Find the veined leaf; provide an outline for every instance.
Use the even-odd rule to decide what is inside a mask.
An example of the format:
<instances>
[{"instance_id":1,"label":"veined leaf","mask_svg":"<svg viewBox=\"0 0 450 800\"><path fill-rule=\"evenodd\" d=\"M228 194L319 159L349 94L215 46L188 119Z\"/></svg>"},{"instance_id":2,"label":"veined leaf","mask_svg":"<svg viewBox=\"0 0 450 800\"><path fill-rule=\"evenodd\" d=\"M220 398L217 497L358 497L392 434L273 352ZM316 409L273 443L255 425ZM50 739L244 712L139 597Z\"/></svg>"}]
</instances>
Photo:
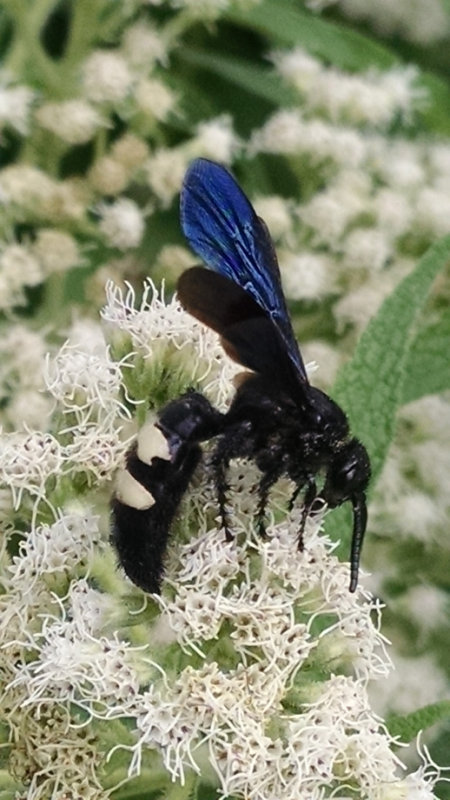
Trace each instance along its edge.
<instances>
[{"instance_id":1,"label":"veined leaf","mask_svg":"<svg viewBox=\"0 0 450 800\"><path fill-rule=\"evenodd\" d=\"M228 19L266 35L274 45L303 46L310 52L344 69L359 71L374 67L386 70L398 62L398 58L386 47L344 25L329 21L301 9L290 0L263 0L252 8L233 8L227 11L225 15Z\"/></svg>"},{"instance_id":2,"label":"veined leaf","mask_svg":"<svg viewBox=\"0 0 450 800\"><path fill-rule=\"evenodd\" d=\"M334 397L349 415L352 429L367 447L371 460L374 477L378 475L384 462L393 434L397 409L403 399L403 391L405 368L411 345L411 334L417 319L423 307L434 278L450 259L450 235L440 240L425 253L412 273L402 280L391 295L386 299L375 317L370 321L359 342L352 360L346 364L340 372L333 393Z\"/></svg>"},{"instance_id":3,"label":"veined leaf","mask_svg":"<svg viewBox=\"0 0 450 800\"><path fill-rule=\"evenodd\" d=\"M421 329L412 344L406 361L404 381L401 399L401 403L408 403L426 395L438 393L450 389L450 312L445 312L438 322Z\"/></svg>"},{"instance_id":4,"label":"veined leaf","mask_svg":"<svg viewBox=\"0 0 450 800\"><path fill-rule=\"evenodd\" d=\"M234 22L258 32L267 37L269 43L268 47L304 47L308 52L341 69L360 72L373 68L381 70L386 70L402 63L394 50L357 31L351 29L346 25L331 21L300 8L294 0L264 0L250 9L234 8L227 11L225 16ZM425 88L427 95L427 99L419 113L422 123L430 130L446 136L450 131L449 113L450 105L450 88L442 78L430 72L419 73L418 84Z\"/></svg>"},{"instance_id":5,"label":"veined leaf","mask_svg":"<svg viewBox=\"0 0 450 800\"><path fill-rule=\"evenodd\" d=\"M413 272L401 281L392 294L386 299L375 317L370 321L359 342L352 360L346 364L340 372L332 394L349 416L352 431L362 440L370 455L374 480L378 476L386 457L394 432L396 412L403 399L405 369L411 346L411 335L434 279L450 258L450 236L446 236L433 245L424 255ZM347 530L350 536L349 514L345 507L341 507L326 517L326 532L334 539L341 538L341 549L348 547L348 536L343 541L342 532Z\"/></svg>"},{"instance_id":6,"label":"veined leaf","mask_svg":"<svg viewBox=\"0 0 450 800\"><path fill-rule=\"evenodd\" d=\"M394 736L398 737L403 742L411 742L421 730L425 730L438 722L445 720L450 720L450 700L443 700L439 702L425 706L415 711L403 716L392 716L388 718L387 725L389 732Z\"/></svg>"},{"instance_id":7,"label":"veined leaf","mask_svg":"<svg viewBox=\"0 0 450 800\"><path fill-rule=\"evenodd\" d=\"M277 106L290 105L298 100L298 96L294 90L284 84L269 65L265 66L259 62L253 62L233 57L193 49L185 47L177 51L177 55L183 60L193 65L209 71L239 86L255 96L268 101Z\"/></svg>"}]
</instances>

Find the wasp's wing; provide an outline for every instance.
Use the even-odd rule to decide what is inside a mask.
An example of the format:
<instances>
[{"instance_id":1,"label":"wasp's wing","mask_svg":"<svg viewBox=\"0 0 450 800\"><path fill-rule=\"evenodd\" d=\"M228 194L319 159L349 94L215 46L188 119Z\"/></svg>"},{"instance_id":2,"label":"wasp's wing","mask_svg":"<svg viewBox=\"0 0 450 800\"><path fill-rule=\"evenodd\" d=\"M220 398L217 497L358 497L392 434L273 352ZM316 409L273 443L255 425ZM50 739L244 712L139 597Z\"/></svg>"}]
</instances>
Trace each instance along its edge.
<instances>
[{"instance_id":1,"label":"wasp's wing","mask_svg":"<svg viewBox=\"0 0 450 800\"><path fill-rule=\"evenodd\" d=\"M249 201L232 176L224 167L205 159L196 159L187 171L181 194L181 223L185 235L194 250L211 269L232 281L252 297L255 302L267 315L277 329L289 358L295 367L298 382L308 382L306 371L292 328L281 285L280 273L274 248L266 225L257 215ZM261 346L257 339L252 343L255 349ZM277 368L275 363L270 368Z\"/></svg>"},{"instance_id":2,"label":"wasp's wing","mask_svg":"<svg viewBox=\"0 0 450 800\"><path fill-rule=\"evenodd\" d=\"M183 273L179 280L177 288L178 296L184 308L196 318L220 334L223 346L228 355L242 365L270 379L272 385L298 399L303 399L303 384L299 382L297 369L289 357L285 344L277 328L268 315L249 294L228 278L222 275L200 267L193 267Z\"/></svg>"}]
</instances>

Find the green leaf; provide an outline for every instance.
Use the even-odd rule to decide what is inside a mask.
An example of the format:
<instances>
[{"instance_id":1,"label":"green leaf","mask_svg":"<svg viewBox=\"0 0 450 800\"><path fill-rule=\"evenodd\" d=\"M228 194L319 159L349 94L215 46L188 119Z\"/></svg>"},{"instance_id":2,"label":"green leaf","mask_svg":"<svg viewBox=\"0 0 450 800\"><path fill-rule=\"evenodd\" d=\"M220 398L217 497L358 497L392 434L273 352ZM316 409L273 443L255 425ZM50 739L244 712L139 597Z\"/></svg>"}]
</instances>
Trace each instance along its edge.
<instances>
[{"instance_id":1,"label":"green leaf","mask_svg":"<svg viewBox=\"0 0 450 800\"><path fill-rule=\"evenodd\" d=\"M300 9L297 3L290 0L263 0L252 8L232 8L225 13L225 17L241 25L264 34L274 45L303 46L310 52L344 69L359 71L374 67L386 70L398 62L398 58L387 48L375 42L371 39L341 24L329 21Z\"/></svg>"},{"instance_id":2,"label":"green leaf","mask_svg":"<svg viewBox=\"0 0 450 800\"><path fill-rule=\"evenodd\" d=\"M385 70L403 63L395 51L366 35L352 29L344 24L328 20L313 13L299 8L296 0L264 0L251 9L233 8L227 11L225 16L232 21L268 37L269 42L268 46L295 47L301 46L324 61L341 69L360 72L373 68ZM442 135L448 135L450 131L450 88L444 80L432 72L420 72L417 83L426 90L427 99L418 113L422 126Z\"/></svg>"},{"instance_id":3,"label":"green leaf","mask_svg":"<svg viewBox=\"0 0 450 800\"><path fill-rule=\"evenodd\" d=\"M421 730L425 730L438 722L445 720L450 720L450 700L442 700L442 701L425 706L415 711L403 716L393 716L389 717L386 724L391 735L397 737L403 742L411 742L418 734Z\"/></svg>"},{"instance_id":4,"label":"green leaf","mask_svg":"<svg viewBox=\"0 0 450 800\"><path fill-rule=\"evenodd\" d=\"M426 92L426 99L418 115L421 121L421 125L436 133L447 136L450 135L450 88L445 81L430 72L425 72L420 74L418 84L424 88Z\"/></svg>"},{"instance_id":5,"label":"green leaf","mask_svg":"<svg viewBox=\"0 0 450 800\"><path fill-rule=\"evenodd\" d=\"M377 477L384 463L394 431L397 408L402 401L405 370L411 343L411 333L424 304L434 279L450 258L450 235L436 242L424 255L413 272L401 281L392 294L386 299L375 317L370 321L359 342L352 360L345 365L339 374L332 395L348 414L352 431L366 446L371 460L373 477ZM347 510L341 508L326 517L326 531L333 539L342 538L342 531L349 530ZM341 546L347 547L346 541L341 541Z\"/></svg>"},{"instance_id":6,"label":"green leaf","mask_svg":"<svg viewBox=\"0 0 450 800\"><path fill-rule=\"evenodd\" d=\"M192 48L184 47L177 51L178 58L183 61L211 72L240 87L256 97L263 99L277 106L284 106L291 105L298 101L298 95L294 90L284 84L279 77L269 65L233 57L196 50Z\"/></svg>"},{"instance_id":7,"label":"green leaf","mask_svg":"<svg viewBox=\"0 0 450 800\"><path fill-rule=\"evenodd\" d=\"M393 435L396 411L402 399L405 366L411 344L411 332L423 307L434 278L450 259L450 235L440 240L427 250L412 273L402 280L391 295L385 300L377 314L369 323L359 342L352 360L344 366L340 372L332 394L349 416L352 429L367 447L371 460L374 477L378 475L384 462Z\"/></svg>"},{"instance_id":8,"label":"green leaf","mask_svg":"<svg viewBox=\"0 0 450 800\"><path fill-rule=\"evenodd\" d=\"M401 399L402 403L408 403L429 394L435 394L450 389L450 312L446 311L439 321L420 330L412 344L408 356L405 369L405 375Z\"/></svg>"}]
</instances>

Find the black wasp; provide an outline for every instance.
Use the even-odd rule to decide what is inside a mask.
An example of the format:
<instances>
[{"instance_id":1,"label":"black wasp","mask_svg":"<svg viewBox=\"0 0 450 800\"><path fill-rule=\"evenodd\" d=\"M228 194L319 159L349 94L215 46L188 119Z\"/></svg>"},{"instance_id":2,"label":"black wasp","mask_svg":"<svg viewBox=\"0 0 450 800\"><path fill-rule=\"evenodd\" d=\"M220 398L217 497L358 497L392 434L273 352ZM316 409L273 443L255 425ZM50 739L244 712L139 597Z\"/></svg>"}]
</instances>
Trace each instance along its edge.
<instances>
[{"instance_id":1,"label":"black wasp","mask_svg":"<svg viewBox=\"0 0 450 800\"><path fill-rule=\"evenodd\" d=\"M308 515L320 499L332 508L350 500L353 510L350 592L356 590L361 549L367 518L365 491L370 477L370 462L364 446L355 438L351 438L347 419L340 407L323 392L310 385L286 307L275 250L267 228L227 169L209 160L197 159L188 168L181 194L181 224L188 242L210 270L195 266L182 274L177 286L178 297L185 310L219 334L226 353L247 369L227 413L218 412L201 393L191 391L167 405L140 430L135 447L128 454L126 469L121 472L113 505L114 525L112 539L125 572L133 582L148 592L159 592L163 568L163 560L173 517L202 454L199 442L215 439L211 460L221 518L227 539L232 539L225 508L227 496L227 469L231 459L241 457L253 459L260 471L258 513L259 529L264 532L264 516L270 488L282 476L290 477L295 486L290 505L302 491L304 506L299 534L299 548L303 549L303 529ZM315 482L319 474L321 489Z\"/></svg>"}]
</instances>

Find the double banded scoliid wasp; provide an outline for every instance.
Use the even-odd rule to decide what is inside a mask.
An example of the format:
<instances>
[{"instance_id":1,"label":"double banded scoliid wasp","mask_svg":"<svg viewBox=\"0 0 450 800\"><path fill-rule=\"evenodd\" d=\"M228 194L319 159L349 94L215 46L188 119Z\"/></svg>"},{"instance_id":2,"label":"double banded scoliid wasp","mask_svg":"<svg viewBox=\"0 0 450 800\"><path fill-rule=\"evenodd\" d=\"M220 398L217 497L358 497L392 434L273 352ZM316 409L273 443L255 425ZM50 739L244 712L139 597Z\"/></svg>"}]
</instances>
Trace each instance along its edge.
<instances>
[{"instance_id":1,"label":"double banded scoliid wasp","mask_svg":"<svg viewBox=\"0 0 450 800\"><path fill-rule=\"evenodd\" d=\"M278 263L269 231L227 169L207 159L197 159L189 166L181 192L181 225L187 240L208 268L194 267L181 274L177 289L180 304L194 317L218 333L226 353L248 370L239 384L227 413L218 412L199 392L190 391L167 405L140 430L134 447L128 454L126 467L119 475L113 507L113 541L122 567L133 582L148 592L159 592L163 569L163 562L173 516L203 454L199 443L215 439L210 459L225 538L232 539L226 511L227 491L227 469L232 458L251 458L260 470L257 520L260 531L264 533L264 517L270 489L280 477L289 477L295 485L290 508L301 491L304 499L298 542L302 550L305 521L320 500L332 508L350 500L353 510L350 592L357 588L360 554L367 518L365 493L370 477L370 462L363 444L351 437L346 415L332 399L309 383L306 370L294 335L282 289Z\"/></svg>"}]
</instances>

